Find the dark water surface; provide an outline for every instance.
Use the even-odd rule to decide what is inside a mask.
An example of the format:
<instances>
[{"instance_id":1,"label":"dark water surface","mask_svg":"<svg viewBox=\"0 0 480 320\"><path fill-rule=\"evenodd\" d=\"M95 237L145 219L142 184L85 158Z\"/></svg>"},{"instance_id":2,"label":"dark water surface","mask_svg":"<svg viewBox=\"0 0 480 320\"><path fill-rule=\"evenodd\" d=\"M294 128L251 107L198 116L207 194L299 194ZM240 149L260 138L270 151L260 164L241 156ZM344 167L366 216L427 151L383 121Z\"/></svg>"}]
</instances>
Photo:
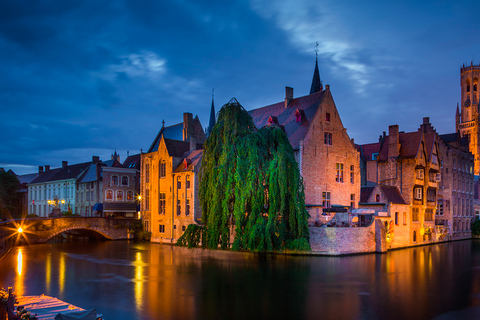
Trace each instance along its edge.
<instances>
[{"instance_id":1,"label":"dark water surface","mask_svg":"<svg viewBox=\"0 0 480 320\"><path fill-rule=\"evenodd\" d=\"M157 244L126 242L89 242L39 245L16 247L0 262L0 287L12 286L19 295L36 295L44 293L84 308L96 308L107 320L118 319L433 319L480 319L480 239L449 243L394 251L383 254L374 254L343 257L320 257L260 256L252 254L220 251L192 250Z\"/></svg>"}]
</instances>

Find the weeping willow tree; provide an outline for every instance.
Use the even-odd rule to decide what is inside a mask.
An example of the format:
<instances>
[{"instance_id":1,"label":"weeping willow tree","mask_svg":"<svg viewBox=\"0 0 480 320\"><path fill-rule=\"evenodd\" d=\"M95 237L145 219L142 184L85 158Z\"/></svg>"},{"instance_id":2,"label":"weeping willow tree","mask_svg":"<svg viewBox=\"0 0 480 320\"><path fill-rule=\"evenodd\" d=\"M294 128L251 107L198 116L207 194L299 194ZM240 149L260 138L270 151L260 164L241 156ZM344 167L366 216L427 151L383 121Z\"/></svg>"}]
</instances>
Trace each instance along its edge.
<instances>
[{"instance_id":1,"label":"weeping willow tree","mask_svg":"<svg viewBox=\"0 0 480 320\"><path fill-rule=\"evenodd\" d=\"M202 207L204 226L202 244L209 248L228 248L230 241L230 233L234 226L234 239L232 248L236 250L267 251L277 251L287 248L301 250L309 250L309 234L307 224L308 214L305 207L303 184L292 148L284 131L277 127L266 127L256 131L252 118L236 100L233 99L219 110L217 123L206 141L200 174L200 203Z\"/></svg>"}]
</instances>

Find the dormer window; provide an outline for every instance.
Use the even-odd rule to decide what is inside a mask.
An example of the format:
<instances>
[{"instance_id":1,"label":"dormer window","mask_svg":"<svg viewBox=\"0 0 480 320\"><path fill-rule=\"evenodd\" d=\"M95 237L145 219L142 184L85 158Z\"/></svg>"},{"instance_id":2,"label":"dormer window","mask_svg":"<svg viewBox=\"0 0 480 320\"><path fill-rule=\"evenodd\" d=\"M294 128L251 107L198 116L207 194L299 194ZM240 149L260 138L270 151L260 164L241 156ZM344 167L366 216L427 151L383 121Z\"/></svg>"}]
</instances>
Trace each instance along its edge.
<instances>
[{"instance_id":1,"label":"dormer window","mask_svg":"<svg viewBox=\"0 0 480 320\"><path fill-rule=\"evenodd\" d=\"M295 112L296 121L297 123L301 122L301 116L302 116L300 111L298 108Z\"/></svg>"},{"instance_id":2,"label":"dormer window","mask_svg":"<svg viewBox=\"0 0 480 320\"><path fill-rule=\"evenodd\" d=\"M375 196L375 202L380 202L380 196L381 195L377 194Z\"/></svg>"},{"instance_id":3,"label":"dormer window","mask_svg":"<svg viewBox=\"0 0 480 320\"><path fill-rule=\"evenodd\" d=\"M188 167L188 163L186 158L185 158L183 163L185 171Z\"/></svg>"},{"instance_id":4,"label":"dormer window","mask_svg":"<svg viewBox=\"0 0 480 320\"><path fill-rule=\"evenodd\" d=\"M277 117L273 116L270 116L268 120L269 125L275 124L279 124L278 123Z\"/></svg>"},{"instance_id":5,"label":"dormer window","mask_svg":"<svg viewBox=\"0 0 480 320\"><path fill-rule=\"evenodd\" d=\"M325 116L325 120L326 122L330 122L330 113L326 113Z\"/></svg>"}]
</instances>

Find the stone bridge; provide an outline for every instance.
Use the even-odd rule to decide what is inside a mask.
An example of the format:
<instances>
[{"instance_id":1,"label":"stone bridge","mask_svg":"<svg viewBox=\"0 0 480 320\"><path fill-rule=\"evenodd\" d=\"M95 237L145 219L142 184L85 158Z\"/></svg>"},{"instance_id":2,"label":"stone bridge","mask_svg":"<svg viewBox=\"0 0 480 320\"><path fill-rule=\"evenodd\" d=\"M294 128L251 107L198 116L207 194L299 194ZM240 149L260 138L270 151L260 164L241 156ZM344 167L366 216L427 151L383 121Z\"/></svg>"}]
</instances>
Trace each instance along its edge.
<instances>
[{"instance_id":1,"label":"stone bridge","mask_svg":"<svg viewBox=\"0 0 480 320\"><path fill-rule=\"evenodd\" d=\"M102 238L112 240L117 240L132 239L134 231L134 224L138 219L119 219L92 217L62 217L60 218L30 218L22 220L11 220L6 222L0 223L0 247L5 244L12 241L12 237L17 242L33 244L36 243L44 243L55 236L62 233L75 230L78 233ZM23 229L22 233L17 232L19 227Z\"/></svg>"}]
</instances>

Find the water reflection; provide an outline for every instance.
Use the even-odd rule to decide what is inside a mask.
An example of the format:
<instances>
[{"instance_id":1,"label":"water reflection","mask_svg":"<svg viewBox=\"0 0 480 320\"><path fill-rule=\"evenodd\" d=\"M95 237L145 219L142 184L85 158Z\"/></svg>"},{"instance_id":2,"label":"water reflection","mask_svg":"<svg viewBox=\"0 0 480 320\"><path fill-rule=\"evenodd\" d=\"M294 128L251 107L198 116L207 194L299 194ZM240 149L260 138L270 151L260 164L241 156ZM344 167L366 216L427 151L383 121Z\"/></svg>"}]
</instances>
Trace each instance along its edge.
<instances>
[{"instance_id":1,"label":"water reflection","mask_svg":"<svg viewBox=\"0 0 480 320\"><path fill-rule=\"evenodd\" d=\"M95 307L109 319L243 319L247 318L284 319L430 319L457 310L480 307L480 241L461 241L452 243L393 251L389 253L343 257L315 257L259 256L251 254L220 251L192 250L164 245L126 242L111 242L80 244L53 244L19 247L0 262L0 286L13 286L19 294L48 294L85 308Z\"/></svg>"}]
</instances>

